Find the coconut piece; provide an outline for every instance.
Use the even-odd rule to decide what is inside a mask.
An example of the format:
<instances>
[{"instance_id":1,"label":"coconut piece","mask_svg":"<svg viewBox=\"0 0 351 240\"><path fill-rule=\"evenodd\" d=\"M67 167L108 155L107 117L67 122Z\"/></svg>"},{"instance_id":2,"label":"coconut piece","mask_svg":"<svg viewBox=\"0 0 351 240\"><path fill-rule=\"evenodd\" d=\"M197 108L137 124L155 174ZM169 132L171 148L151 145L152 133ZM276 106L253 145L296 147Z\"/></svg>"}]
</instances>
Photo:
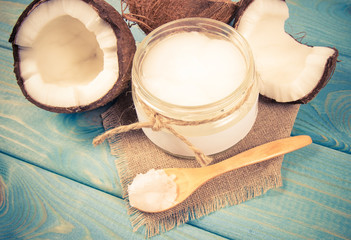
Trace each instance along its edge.
<instances>
[{"instance_id":1,"label":"coconut piece","mask_svg":"<svg viewBox=\"0 0 351 240\"><path fill-rule=\"evenodd\" d=\"M256 66L259 77L259 85L261 95L279 102L285 102L306 103L312 100L327 83L334 71L336 65L338 53L337 49L328 47L316 47L304 45L296 40L284 31L284 24L289 15L288 6L284 0L242 0L234 22L234 26L248 41L253 53Z\"/></svg>"},{"instance_id":2,"label":"coconut piece","mask_svg":"<svg viewBox=\"0 0 351 240\"><path fill-rule=\"evenodd\" d=\"M147 34L158 27L164 24L178 19L190 17L200 17L209 18L223 22L228 23L233 19L234 13L237 8L236 3L230 0L123 0L126 4L126 8L129 8L129 13L124 13L123 16L129 20L137 23L142 30Z\"/></svg>"},{"instance_id":3,"label":"coconut piece","mask_svg":"<svg viewBox=\"0 0 351 240\"><path fill-rule=\"evenodd\" d=\"M14 60L14 71L19 85L24 95L29 101L42 108L54 112L70 113L90 110L102 106L114 99L128 86L133 56L135 51L135 41L130 30L119 13L113 7L102 0L35 0L25 9L15 25L9 40L12 44Z\"/></svg>"}]
</instances>

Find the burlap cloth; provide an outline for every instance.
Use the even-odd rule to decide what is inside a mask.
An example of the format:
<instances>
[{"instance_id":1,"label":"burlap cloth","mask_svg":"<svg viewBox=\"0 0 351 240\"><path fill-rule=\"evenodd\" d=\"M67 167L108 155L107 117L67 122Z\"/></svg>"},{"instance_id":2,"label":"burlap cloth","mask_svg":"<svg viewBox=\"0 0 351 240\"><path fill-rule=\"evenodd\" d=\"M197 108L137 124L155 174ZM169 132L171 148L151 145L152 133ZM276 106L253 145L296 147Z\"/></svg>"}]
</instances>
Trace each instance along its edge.
<instances>
[{"instance_id":1,"label":"burlap cloth","mask_svg":"<svg viewBox=\"0 0 351 240\"><path fill-rule=\"evenodd\" d=\"M262 194L268 190L282 185L281 174L281 167L283 156L271 159L265 162L242 168L223 175L205 184L184 202L176 207L165 212L154 214L143 213L129 206L128 201L127 187L138 173L143 173L152 168L158 169L172 167L200 167L196 160L186 160L173 157L165 153L148 140L141 130L137 130L117 135L109 138L111 152L116 158L116 165L119 175L132 226L135 231L142 226L145 226L145 235L149 237L171 229L192 219L196 219L227 206L238 204ZM258 117L252 129L246 137L233 147L224 152L214 156L214 163L261 144L278 139L290 136L300 104L281 104L268 101L260 97L259 104ZM131 97L131 92L129 91L119 97L113 105L107 111L102 114L103 124L106 130L122 124L129 124L137 121Z\"/></svg>"}]
</instances>

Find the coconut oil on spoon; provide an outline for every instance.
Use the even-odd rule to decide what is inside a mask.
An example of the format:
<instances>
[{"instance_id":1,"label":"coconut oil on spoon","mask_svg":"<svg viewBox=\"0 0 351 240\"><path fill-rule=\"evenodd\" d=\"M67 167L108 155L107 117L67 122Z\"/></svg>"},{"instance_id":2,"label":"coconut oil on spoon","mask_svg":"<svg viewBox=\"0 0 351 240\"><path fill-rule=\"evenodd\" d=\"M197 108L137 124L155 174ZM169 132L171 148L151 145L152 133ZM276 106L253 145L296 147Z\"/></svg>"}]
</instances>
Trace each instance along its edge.
<instances>
[{"instance_id":1,"label":"coconut oil on spoon","mask_svg":"<svg viewBox=\"0 0 351 240\"><path fill-rule=\"evenodd\" d=\"M258 146L215 164L206 167L198 168L169 168L161 170L151 170L145 174L138 174L131 184L128 189L130 205L144 212L155 213L165 211L174 207L185 200L196 190L205 183L218 176L227 172L243 167L265 161L270 159L296 150L306 146L312 143L311 137L304 135L281 139Z\"/></svg>"}]
</instances>

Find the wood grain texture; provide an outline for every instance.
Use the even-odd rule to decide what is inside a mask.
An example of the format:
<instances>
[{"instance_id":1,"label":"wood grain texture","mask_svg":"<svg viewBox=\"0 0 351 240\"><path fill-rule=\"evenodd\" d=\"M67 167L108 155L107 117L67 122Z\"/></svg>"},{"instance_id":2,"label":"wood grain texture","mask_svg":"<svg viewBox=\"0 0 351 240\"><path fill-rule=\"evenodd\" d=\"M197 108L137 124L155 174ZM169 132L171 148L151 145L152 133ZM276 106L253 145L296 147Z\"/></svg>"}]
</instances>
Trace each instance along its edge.
<instances>
[{"instance_id":1,"label":"wood grain texture","mask_svg":"<svg viewBox=\"0 0 351 240\"><path fill-rule=\"evenodd\" d=\"M191 222L191 224L203 229L220 234L230 239L349 239L351 235L351 162L350 155L314 144L307 147L286 155L282 167L283 187L271 190L262 196L236 206L219 211L203 219Z\"/></svg>"},{"instance_id":2,"label":"wood grain texture","mask_svg":"<svg viewBox=\"0 0 351 240\"><path fill-rule=\"evenodd\" d=\"M45 111L36 107L24 98L17 84L13 70L12 50L8 40L13 26L24 9L32 1L24 0L16 1L0 1L0 69L1 73L0 86L0 135L1 151L9 155L56 173L110 193L121 196L121 191L113 157L109 153L107 143L94 148L91 143L93 138L103 132L100 115L108 106L103 107L93 111L75 114L57 114ZM121 5L116 1L107 1L119 10ZM139 39L143 37L139 30L135 32Z\"/></svg>"},{"instance_id":3,"label":"wood grain texture","mask_svg":"<svg viewBox=\"0 0 351 240\"><path fill-rule=\"evenodd\" d=\"M91 145L92 139L103 131L99 115L109 106L89 112L77 114L58 114L47 112L34 106L25 99L17 85L13 71L12 51L8 39L14 24L30 0L9 0L0 2L0 239L145 239L141 231L134 233L131 228L121 195L118 175L114 166L114 159L109 153L109 149L107 143L95 148ZM312 137L315 144L286 156L282 166L283 187L270 191L262 196L236 206L227 208L158 236L154 239L351 239L351 73L351 2L347 0L287 0L290 11L290 17L285 26L286 30L304 44L335 47L340 51L339 62L331 80L312 102L301 106L292 134L295 135L306 134ZM141 41L144 36L142 32L137 26L133 26L132 31L137 41ZM120 11L120 1L108 0L116 9Z\"/></svg>"},{"instance_id":4,"label":"wood grain texture","mask_svg":"<svg viewBox=\"0 0 351 240\"><path fill-rule=\"evenodd\" d=\"M346 0L330 1L302 1L292 0L288 2L290 17L286 24L286 31L305 44L316 46L323 46L336 47L339 51L338 63L335 72L327 86L321 91L313 101L308 104L301 106L294 127L292 135L309 134L315 143L348 153L351 153L351 79L350 75L351 63L351 30L350 26L351 20L351 2Z\"/></svg>"},{"instance_id":5,"label":"wood grain texture","mask_svg":"<svg viewBox=\"0 0 351 240\"><path fill-rule=\"evenodd\" d=\"M100 115L109 106L93 111L76 114L55 114L38 108L26 100L21 93L17 85L12 72L11 61L11 52L5 49L0 48L0 67L2 76L0 80L0 140L1 152L56 173L110 193L120 196L121 192L118 175L114 165L115 158L110 154L106 143L97 147L93 147L92 143L92 139L103 132Z\"/></svg>"},{"instance_id":6,"label":"wood grain texture","mask_svg":"<svg viewBox=\"0 0 351 240\"><path fill-rule=\"evenodd\" d=\"M155 239L254 239L348 239L351 233L351 176L350 172L351 162L348 154L333 150L315 144L286 155L283 165L283 188L271 190L262 196L236 206L227 208L156 237ZM144 239L142 231L133 234L122 199L84 185L0 153L0 239L26 239L30 238L53 239L73 239L77 238L98 239Z\"/></svg>"},{"instance_id":7,"label":"wood grain texture","mask_svg":"<svg viewBox=\"0 0 351 240\"><path fill-rule=\"evenodd\" d=\"M86 186L58 175L2 154L0 154L0 239L136 239L145 239L143 232L134 232L131 227L123 200L114 196ZM185 225L177 230L159 236L154 239L216 239L220 240L224 238L189 225Z\"/></svg>"}]
</instances>

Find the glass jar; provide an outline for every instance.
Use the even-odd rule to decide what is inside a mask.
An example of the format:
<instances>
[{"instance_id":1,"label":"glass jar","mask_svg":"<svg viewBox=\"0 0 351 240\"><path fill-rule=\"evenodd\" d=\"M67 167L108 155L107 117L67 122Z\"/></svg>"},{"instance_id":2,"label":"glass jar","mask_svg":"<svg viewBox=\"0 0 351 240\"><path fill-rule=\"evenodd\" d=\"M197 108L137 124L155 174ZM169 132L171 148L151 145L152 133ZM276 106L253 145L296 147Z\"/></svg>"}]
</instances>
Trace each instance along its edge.
<instances>
[{"instance_id":1,"label":"glass jar","mask_svg":"<svg viewBox=\"0 0 351 240\"><path fill-rule=\"evenodd\" d=\"M185 123L181 125L171 124L172 128L188 140L206 155L212 155L223 151L233 146L247 135L252 127L256 119L258 108L258 92L256 74L253 58L249 45L243 37L234 29L230 26L221 22L205 18L186 18L168 23L156 29L152 32L139 44L134 58L132 72L132 83L133 99L139 122L148 122L150 117L146 113L144 105L155 112L170 119L179 120ZM202 105L190 106L179 105L167 102L154 95L143 83L143 65L145 57L152 51L155 46L168 37L183 32L197 32L218 39L229 41L238 49L244 60L245 71L243 80L237 88L228 95L219 100ZM152 142L165 151L173 155L183 157L193 157L194 153L186 144L167 130L155 131L150 128L143 128L144 133ZM201 124L193 124L199 121L206 122Z\"/></svg>"}]
</instances>

